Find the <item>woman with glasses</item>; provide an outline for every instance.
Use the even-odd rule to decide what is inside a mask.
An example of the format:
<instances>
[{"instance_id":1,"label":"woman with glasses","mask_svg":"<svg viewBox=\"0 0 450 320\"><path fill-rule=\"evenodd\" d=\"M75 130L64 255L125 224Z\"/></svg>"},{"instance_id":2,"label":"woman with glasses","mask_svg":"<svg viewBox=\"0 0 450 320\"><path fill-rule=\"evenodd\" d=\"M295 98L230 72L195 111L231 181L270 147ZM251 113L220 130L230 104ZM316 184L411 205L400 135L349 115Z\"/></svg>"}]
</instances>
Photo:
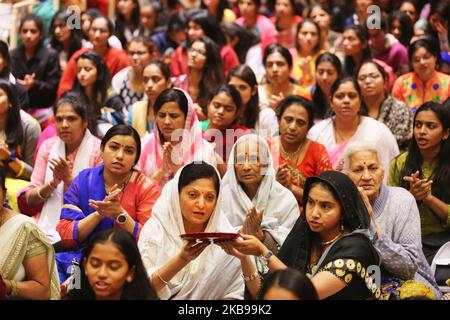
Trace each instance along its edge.
<instances>
[{"instance_id":1,"label":"woman with glasses","mask_svg":"<svg viewBox=\"0 0 450 320\"><path fill-rule=\"evenodd\" d=\"M391 131L396 139L399 146L400 150L406 149L412 136L412 114L407 106L402 102L396 99L389 94L386 89L387 75L385 70L377 63L369 60L363 63L359 69L357 75L358 82L361 88L363 100L367 109L368 116L377 120L385 124Z\"/></svg>"},{"instance_id":2,"label":"woman with glasses","mask_svg":"<svg viewBox=\"0 0 450 320\"><path fill-rule=\"evenodd\" d=\"M182 89L188 92L194 102L198 118L202 121L207 120L207 108L210 92L224 82L223 66L218 47L211 39L205 37L193 41L189 47L188 52L188 73L180 76L174 81L174 86Z\"/></svg>"},{"instance_id":3,"label":"woman with glasses","mask_svg":"<svg viewBox=\"0 0 450 320\"><path fill-rule=\"evenodd\" d=\"M134 38L128 43L127 50L128 56L131 66L123 69L112 78L112 85L114 92L120 95L128 110L131 106L131 105L146 98L145 91L145 85L143 77L143 70L151 61L157 59L159 55L156 45L151 39L139 36Z\"/></svg>"}]
</instances>

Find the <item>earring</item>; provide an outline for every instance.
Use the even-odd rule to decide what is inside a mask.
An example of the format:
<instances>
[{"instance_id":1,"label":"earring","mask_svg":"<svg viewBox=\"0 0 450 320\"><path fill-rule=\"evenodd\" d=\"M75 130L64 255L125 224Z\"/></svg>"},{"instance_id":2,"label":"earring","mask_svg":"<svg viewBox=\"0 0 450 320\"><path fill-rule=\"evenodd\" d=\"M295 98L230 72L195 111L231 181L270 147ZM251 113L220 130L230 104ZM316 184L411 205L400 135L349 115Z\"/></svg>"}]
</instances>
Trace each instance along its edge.
<instances>
[{"instance_id":1,"label":"earring","mask_svg":"<svg viewBox=\"0 0 450 320\"><path fill-rule=\"evenodd\" d=\"M345 231L344 230L344 227L343 220L341 220L341 232Z\"/></svg>"}]
</instances>

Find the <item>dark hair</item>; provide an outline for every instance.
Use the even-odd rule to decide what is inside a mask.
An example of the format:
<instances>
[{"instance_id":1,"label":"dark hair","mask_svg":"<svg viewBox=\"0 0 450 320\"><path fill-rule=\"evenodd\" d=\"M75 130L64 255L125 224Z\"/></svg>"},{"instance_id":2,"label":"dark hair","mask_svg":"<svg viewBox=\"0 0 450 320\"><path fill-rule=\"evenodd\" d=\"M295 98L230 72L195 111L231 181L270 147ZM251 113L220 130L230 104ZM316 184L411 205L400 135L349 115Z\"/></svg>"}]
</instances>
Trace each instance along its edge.
<instances>
[{"instance_id":1,"label":"dark hair","mask_svg":"<svg viewBox=\"0 0 450 320\"><path fill-rule=\"evenodd\" d=\"M255 5L257 7L257 11L258 13L258 9L261 5L261 0L251 0ZM239 2L242 0L239 0L237 1L239 5Z\"/></svg>"},{"instance_id":2,"label":"dark hair","mask_svg":"<svg viewBox=\"0 0 450 320\"><path fill-rule=\"evenodd\" d=\"M88 128L93 133L97 132L96 125L97 127L97 120L100 115L100 111L103 106L108 94L107 92L111 82L111 75L102 57L92 50L90 50L82 54L76 58L77 64L80 59L86 59L91 61L95 66L97 70L97 76L93 86L93 101L90 101L85 92L85 90L78 81L77 75L75 75L73 90L79 92L88 107Z\"/></svg>"},{"instance_id":3,"label":"dark hair","mask_svg":"<svg viewBox=\"0 0 450 320\"><path fill-rule=\"evenodd\" d=\"M171 79L171 75L169 67L166 64L159 60L155 60L153 61L152 61L143 68L143 72L148 66L154 65L157 66L160 70L164 78L167 80Z\"/></svg>"},{"instance_id":4,"label":"dark hair","mask_svg":"<svg viewBox=\"0 0 450 320\"><path fill-rule=\"evenodd\" d=\"M233 124L235 124L237 120L237 116L242 108L242 100L239 92L234 86L227 84L223 84L215 89L211 94L209 99L210 103L214 97L223 92L231 98L236 107L236 118L233 122Z\"/></svg>"},{"instance_id":5,"label":"dark hair","mask_svg":"<svg viewBox=\"0 0 450 320\"><path fill-rule=\"evenodd\" d=\"M293 59L291 54L288 49L278 44L271 44L265 48L263 58L263 63L264 67L269 56L274 53L280 53L286 61L288 63L289 69L292 69L293 63Z\"/></svg>"},{"instance_id":6,"label":"dark hair","mask_svg":"<svg viewBox=\"0 0 450 320\"><path fill-rule=\"evenodd\" d=\"M133 163L137 164L139 160L141 152L141 141L140 137L138 133L132 126L123 124L117 124L109 129L104 136L101 141L101 149L103 150L108 141L115 136L119 135L130 136L135 140L136 144L136 155L135 162Z\"/></svg>"},{"instance_id":7,"label":"dark hair","mask_svg":"<svg viewBox=\"0 0 450 320\"><path fill-rule=\"evenodd\" d=\"M314 25L318 33L318 41L317 45L313 48L312 54L315 54L319 52L321 48L321 33L320 28L312 19L308 18L304 19L302 21L298 26L296 32L296 41L295 45L298 52L300 49L300 45L297 39L298 39L298 34L303 26L304 24L309 23Z\"/></svg>"},{"instance_id":8,"label":"dark hair","mask_svg":"<svg viewBox=\"0 0 450 320\"><path fill-rule=\"evenodd\" d=\"M148 52L151 56L154 55L159 55L159 52L157 47L156 44L151 37L141 36L135 36L128 42L127 47L127 51L131 43L138 43L143 44L146 48Z\"/></svg>"},{"instance_id":9,"label":"dark hair","mask_svg":"<svg viewBox=\"0 0 450 320\"><path fill-rule=\"evenodd\" d=\"M226 40L219 23L214 16L213 16L205 9L201 9L200 10L196 10L193 14L189 16L187 20L187 25L191 21L199 25L202 29L206 36L212 40L220 47L224 46L226 44Z\"/></svg>"},{"instance_id":10,"label":"dark hair","mask_svg":"<svg viewBox=\"0 0 450 320\"><path fill-rule=\"evenodd\" d=\"M373 60L365 60L358 69L356 75L358 76L360 71L363 66L367 64L371 64L374 65L381 74L384 82L386 83L388 80L388 75L383 67L375 61Z\"/></svg>"},{"instance_id":11,"label":"dark hair","mask_svg":"<svg viewBox=\"0 0 450 320\"><path fill-rule=\"evenodd\" d=\"M348 26L344 28L344 32L348 30L353 30L358 38L360 39L361 43L367 43L366 47L362 50L362 57L361 62L370 59L372 57L369 45L368 44L369 37L366 29L359 25ZM344 74L347 76L355 76L357 70L359 66L356 65L354 60L352 56L345 56L344 61Z\"/></svg>"},{"instance_id":12,"label":"dark hair","mask_svg":"<svg viewBox=\"0 0 450 320\"><path fill-rule=\"evenodd\" d=\"M114 29L115 31L114 25L111 20L107 17L101 14L96 15L98 16L93 17L89 28L90 29L92 28L92 24L93 24L95 20L99 19L103 19L107 22L107 26L110 36L114 34Z\"/></svg>"},{"instance_id":13,"label":"dark hair","mask_svg":"<svg viewBox=\"0 0 450 320\"><path fill-rule=\"evenodd\" d=\"M4 79L0 79L0 87L6 94L8 98L10 105L7 112L7 118L5 131L6 137L6 141L5 141L10 149L14 148L22 143L24 138L21 117L20 112L20 108L17 97L17 93L15 88L8 80Z\"/></svg>"},{"instance_id":14,"label":"dark hair","mask_svg":"<svg viewBox=\"0 0 450 320\"><path fill-rule=\"evenodd\" d=\"M323 3L318 2L314 4L308 9L307 17L311 19L312 19L311 14L312 16L312 11L316 8L318 8L326 12L330 17L330 28L333 18L333 13L330 7L327 7L322 4Z\"/></svg>"},{"instance_id":15,"label":"dark hair","mask_svg":"<svg viewBox=\"0 0 450 320\"><path fill-rule=\"evenodd\" d=\"M180 12L176 12L169 17L167 25L167 29L166 33L183 30L186 26L186 19L184 15Z\"/></svg>"},{"instance_id":16,"label":"dark hair","mask_svg":"<svg viewBox=\"0 0 450 320\"><path fill-rule=\"evenodd\" d=\"M406 47L408 47L411 39L413 35L413 26L409 17L405 12L399 11L395 11L389 15L389 30L392 31L393 25L393 24L396 20L400 22L401 35L399 41Z\"/></svg>"},{"instance_id":17,"label":"dark hair","mask_svg":"<svg viewBox=\"0 0 450 320\"><path fill-rule=\"evenodd\" d=\"M37 29L38 29L41 36L41 40L40 40L38 45L42 44L42 40L45 35L44 25L42 20L38 15L31 13L27 13L20 21L19 29L19 33L20 33L25 23L29 21L33 21L36 25ZM22 44L21 44L22 46L24 45Z\"/></svg>"},{"instance_id":18,"label":"dark hair","mask_svg":"<svg viewBox=\"0 0 450 320\"><path fill-rule=\"evenodd\" d=\"M0 55L3 59L5 65L3 69L4 70L0 70L0 79L4 79L9 80L10 72L11 69L10 64L10 60L8 44L0 39Z\"/></svg>"},{"instance_id":19,"label":"dark hair","mask_svg":"<svg viewBox=\"0 0 450 320\"><path fill-rule=\"evenodd\" d=\"M433 180L432 189L433 194L444 202L449 203L450 201L450 189L447 187L450 180L450 138L442 141L435 168L430 177L430 180ZM417 171L419 171L419 177L423 179L422 165L424 160L419 148L415 137L411 141L405 163L403 168L398 168L396 161L395 171L396 173L400 172L400 177L408 176ZM448 105L442 106L440 104L433 102L426 102L419 107L414 116L414 126L415 128L417 115L424 111L431 111L434 113L441 123L444 131L450 129L450 113ZM401 186L409 191L409 182L405 181L402 178Z\"/></svg>"},{"instance_id":20,"label":"dark hair","mask_svg":"<svg viewBox=\"0 0 450 320\"><path fill-rule=\"evenodd\" d=\"M278 115L278 119L281 119L285 111L290 107L294 105L298 105L302 107L307 111L308 117L308 129L310 129L314 124L314 111L312 103L307 99L303 97L295 95L290 95L283 99L280 103Z\"/></svg>"},{"instance_id":21,"label":"dark hair","mask_svg":"<svg viewBox=\"0 0 450 320\"><path fill-rule=\"evenodd\" d=\"M244 111L243 118L244 116L244 124L247 128L254 129L259 117L259 97L257 87L258 83L255 75L252 69L248 65L242 64L231 69L227 77L227 83L229 83L232 77L236 77L247 83L251 88L251 89L256 91L254 95L250 99Z\"/></svg>"},{"instance_id":22,"label":"dark hair","mask_svg":"<svg viewBox=\"0 0 450 320\"><path fill-rule=\"evenodd\" d=\"M69 298L72 300L95 300L95 294L89 283L85 273L84 263L84 259L88 259L91 253L97 244L105 244L112 243L124 256L130 269L134 267L134 279L129 283L125 281L122 291L121 300L159 300L158 296L149 279L140 254L135 238L129 233L122 229L109 229L96 233L89 242L85 249L80 263L81 289L74 289L69 292Z\"/></svg>"},{"instance_id":23,"label":"dark hair","mask_svg":"<svg viewBox=\"0 0 450 320\"><path fill-rule=\"evenodd\" d=\"M186 165L181 171L178 183L178 192L180 193L183 188L193 182L199 179L208 178L213 180L215 189L217 196L219 195L220 185L220 180L215 168L209 164L203 161L199 162L192 162Z\"/></svg>"},{"instance_id":24,"label":"dark hair","mask_svg":"<svg viewBox=\"0 0 450 320\"><path fill-rule=\"evenodd\" d=\"M279 287L284 289L292 293L300 300L318 300L318 296L315 288L310 279L306 275L302 273L298 270L293 268L286 268L268 274L265 278L260 291L259 294L260 299L264 299L265 296L270 289L275 287Z\"/></svg>"},{"instance_id":25,"label":"dark hair","mask_svg":"<svg viewBox=\"0 0 450 320\"><path fill-rule=\"evenodd\" d=\"M52 48L59 52L63 50L63 45L56 38L54 32L56 31L54 26L57 21L62 21L66 25L66 27L72 16L72 12L66 11L60 11L54 15L50 25L49 35L50 39L49 43ZM69 28L70 32L70 36L69 40L70 42L68 54L69 59L76 51L82 48L82 37L81 30L74 28Z\"/></svg>"},{"instance_id":26,"label":"dark hair","mask_svg":"<svg viewBox=\"0 0 450 320\"><path fill-rule=\"evenodd\" d=\"M222 32L231 40L238 38L236 43L233 48L237 55L240 63L245 63L247 54L249 49L258 42L257 37L251 32L244 27L239 25L234 22L226 22L221 24Z\"/></svg>"},{"instance_id":27,"label":"dark hair","mask_svg":"<svg viewBox=\"0 0 450 320\"><path fill-rule=\"evenodd\" d=\"M434 14L437 14L441 16L443 20L448 22L450 19L450 4L445 1L431 1L431 6L429 16L428 14L427 28L426 30L428 35L429 35L437 42L439 41L439 37L438 33L433 27L429 21ZM450 35L447 34L447 39L449 42L450 38Z\"/></svg>"},{"instance_id":28,"label":"dark hair","mask_svg":"<svg viewBox=\"0 0 450 320\"><path fill-rule=\"evenodd\" d=\"M301 16L302 12L302 9L301 4L294 0L289 0L292 10L294 16ZM276 29L279 30L280 30L278 23L279 23L278 18L276 15L276 10L275 12L276 5L276 1L278 0L269 0L267 4L265 5L268 7L270 11L275 13L275 19L276 19L274 23Z\"/></svg>"},{"instance_id":29,"label":"dark hair","mask_svg":"<svg viewBox=\"0 0 450 320\"><path fill-rule=\"evenodd\" d=\"M5 194L7 189L6 188L6 168L4 167L0 167L0 187L3 191ZM2 206L5 204L1 204Z\"/></svg>"},{"instance_id":30,"label":"dark hair","mask_svg":"<svg viewBox=\"0 0 450 320\"><path fill-rule=\"evenodd\" d=\"M216 87L220 85L224 82L224 76L222 60L220 54L219 48L209 37L205 37L200 39L197 39L191 43L190 48L196 42L200 42L204 43L206 51L206 59L202 78L199 92L198 103L202 108L204 113L206 114L206 108L208 101L208 97L209 93Z\"/></svg>"},{"instance_id":31,"label":"dark hair","mask_svg":"<svg viewBox=\"0 0 450 320\"><path fill-rule=\"evenodd\" d=\"M75 112L75 113L79 115L83 121L87 121L88 117L87 112L87 108L85 104L84 105L84 100L80 97L79 93L75 91L66 91L55 104L53 110L55 117L57 113L57 111L61 106L66 105L70 105Z\"/></svg>"},{"instance_id":32,"label":"dark hair","mask_svg":"<svg viewBox=\"0 0 450 320\"><path fill-rule=\"evenodd\" d=\"M353 85L359 96L361 103L360 114L365 115L367 115L367 108L364 102L361 89L357 81L354 77L348 76L346 76L335 81L331 87L330 92L330 97L332 97L342 84L346 83L347 82L351 82Z\"/></svg>"},{"instance_id":33,"label":"dark hair","mask_svg":"<svg viewBox=\"0 0 450 320\"><path fill-rule=\"evenodd\" d=\"M419 49L423 47L424 48L433 55L436 59L437 66L440 62L440 56L439 45L431 38L420 38L409 45L408 50L408 57L411 64L412 64L413 58L414 53Z\"/></svg>"},{"instance_id":34,"label":"dark hair","mask_svg":"<svg viewBox=\"0 0 450 320\"><path fill-rule=\"evenodd\" d=\"M329 97L324 94L321 89L316 80L316 84L313 90L312 99L315 112L315 117L319 119L324 119L327 115L330 110ZM338 75L338 79L342 77L343 71L341 62L337 56L331 53L326 52L320 55L317 59L315 63L315 67L317 71L319 65L324 62L330 62L336 70Z\"/></svg>"},{"instance_id":35,"label":"dark hair","mask_svg":"<svg viewBox=\"0 0 450 320\"><path fill-rule=\"evenodd\" d=\"M125 18L116 8L115 21L115 34L118 38L122 44L124 48L127 46L127 41L125 35L125 30L127 22L126 23ZM132 33L139 28L140 24L140 5L138 0L132 0L135 7L134 8L131 14L131 33Z\"/></svg>"},{"instance_id":36,"label":"dark hair","mask_svg":"<svg viewBox=\"0 0 450 320\"><path fill-rule=\"evenodd\" d=\"M188 109L188 100L184 92L179 89L175 88L170 88L162 91L157 97L153 107L155 116L165 103L172 102L177 103L180 109L183 113L185 117L187 117Z\"/></svg>"},{"instance_id":37,"label":"dark hair","mask_svg":"<svg viewBox=\"0 0 450 320\"><path fill-rule=\"evenodd\" d=\"M215 17L218 23L221 23L223 19L225 9L227 9L229 8L229 4L227 0L219 0L219 2L216 13L215 12ZM205 6L204 0L201 1L201 6L199 6L203 9L207 9L206 4Z\"/></svg>"}]
</instances>

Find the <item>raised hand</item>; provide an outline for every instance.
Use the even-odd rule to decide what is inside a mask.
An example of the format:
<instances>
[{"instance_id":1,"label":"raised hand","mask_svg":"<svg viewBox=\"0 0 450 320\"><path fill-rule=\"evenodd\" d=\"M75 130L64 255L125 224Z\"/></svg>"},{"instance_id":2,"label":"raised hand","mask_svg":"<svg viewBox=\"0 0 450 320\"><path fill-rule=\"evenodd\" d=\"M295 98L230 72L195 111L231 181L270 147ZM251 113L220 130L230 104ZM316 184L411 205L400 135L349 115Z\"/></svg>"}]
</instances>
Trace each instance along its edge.
<instances>
[{"instance_id":1,"label":"raised hand","mask_svg":"<svg viewBox=\"0 0 450 320\"><path fill-rule=\"evenodd\" d=\"M106 217L111 217L115 218L124 212L123 208L121 207L120 202L119 196L122 190L116 185L114 185L110 192L102 201L98 201L90 199L88 204L97 211L101 216Z\"/></svg>"},{"instance_id":2,"label":"raised hand","mask_svg":"<svg viewBox=\"0 0 450 320\"><path fill-rule=\"evenodd\" d=\"M262 229L261 230L261 225L264 212L264 208L257 211L255 207L252 207L247 211L246 216L244 220L242 229L242 233L256 236L256 237L262 241L264 240L264 233Z\"/></svg>"},{"instance_id":3,"label":"raised hand","mask_svg":"<svg viewBox=\"0 0 450 320\"><path fill-rule=\"evenodd\" d=\"M276 173L276 180L285 187L290 190L292 186L292 179L290 171L287 167L287 164L283 164L283 165L279 167Z\"/></svg>"},{"instance_id":4,"label":"raised hand","mask_svg":"<svg viewBox=\"0 0 450 320\"><path fill-rule=\"evenodd\" d=\"M50 165L50 168L53 172L54 177L56 180L63 181L67 186L71 183L73 178L72 175L70 167L68 161L61 157L49 160Z\"/></svg>"},{"instance_id":5,"label":"raised hand","mask_svg":"<svg viewBox=\"0 0 450 320\"><path fill-rule=\"evenodd\" d=\"M361 187L358 187L358 190L361 197L367 209L371 220L376 230L379 239L380 236L381 238L381 230L376 221L375 216L373 212L373 209L368 197L364 191L365 190Z\"/></svg>"}]
</instances>

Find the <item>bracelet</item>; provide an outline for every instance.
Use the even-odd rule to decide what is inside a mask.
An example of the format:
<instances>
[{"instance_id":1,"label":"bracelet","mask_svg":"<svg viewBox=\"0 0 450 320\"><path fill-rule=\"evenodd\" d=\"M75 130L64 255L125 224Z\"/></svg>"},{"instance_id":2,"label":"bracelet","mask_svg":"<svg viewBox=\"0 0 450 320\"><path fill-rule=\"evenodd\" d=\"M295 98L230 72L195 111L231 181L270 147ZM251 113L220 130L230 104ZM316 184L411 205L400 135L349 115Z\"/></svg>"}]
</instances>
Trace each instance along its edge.
<instances>
[{"instance_id":1,"label":"bracelet","mask_svg":"<svg viewBox=\"0 0 450 320\"><path fill-rule=\"evenodd\" d=\"M11 297L17 297L19 294L19 290L17 285L17 281L13 280L10 280L11 289L11 293L8 295Z\"/></svg>"},{"instance_id":2,"label":"bracelet","mask_svg":"<svg viewBox=\"0 0 450 320\"><path fill-rule=\"evenodd\" d=\"M42 201L46 201L48 199L44 197L43 197L41 193L40 192L41 187L37 187L36 190L36 192L38 196Z\"/></svg>"},{"instance_id":3,"label":"bracelet","mask_svg":"<svg viewBox=\"0 0 450 320\"><path fill-rule=\"evenodd\" d=\"M25 167L24 162L19 160L21 166L19 171L16 176L17 177L19 177L23 174Z\"/></svg>"},{"instance_id":4,"label":"bracelet","mask_svg":"<svg viewBox=\"0 0 450 320\"><path fill-rule=\"evenodd\" d=\"M256 272L254 273L253 274L249 276L245 276L243 273L242 276L245 282L249 282L254 280L259 277L259 275L258 271L254 271Z\"/></svg>"},{"instance_id":5,"label":"bracelet","mask_svg":"<svg viewBox=\"0 0 450 320\"><path fill-rule=\"evenodd\" d=\"M160 275L159 273L156 274L157 276L160 280L162 282L166 285L168 285L168 282L163 279Z\"/></svg>"}]
</instances>

